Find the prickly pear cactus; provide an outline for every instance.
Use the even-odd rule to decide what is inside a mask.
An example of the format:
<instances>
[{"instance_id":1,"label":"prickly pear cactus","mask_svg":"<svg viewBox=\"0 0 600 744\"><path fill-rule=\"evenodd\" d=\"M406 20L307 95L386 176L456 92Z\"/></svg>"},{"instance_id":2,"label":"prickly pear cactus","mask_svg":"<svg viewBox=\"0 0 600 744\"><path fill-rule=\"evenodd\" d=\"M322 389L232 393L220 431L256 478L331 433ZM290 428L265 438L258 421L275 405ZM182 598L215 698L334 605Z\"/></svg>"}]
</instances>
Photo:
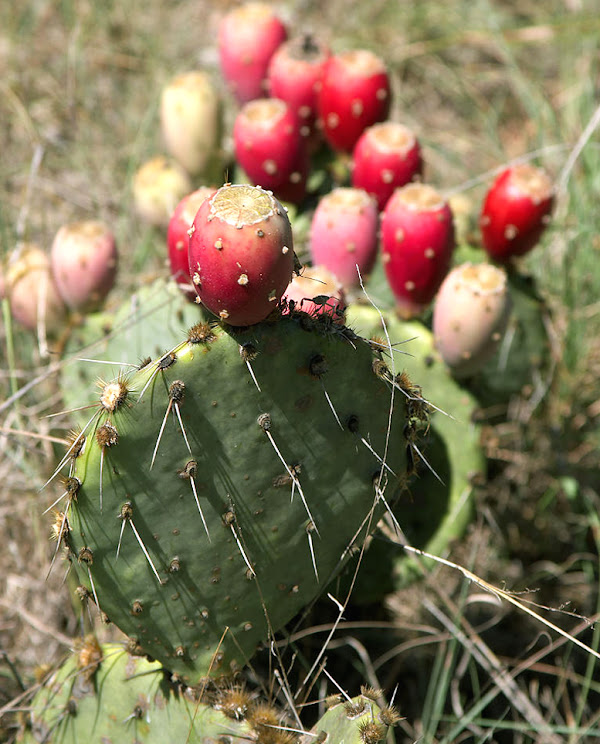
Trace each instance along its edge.
<instances>
[{"instance_id":1,"label":"prickly pear cactus","mask_svg":"<svg viewBox=\"0 0 600 744\"><path fill-rule=\"evenodd\" d=\"M104 385L87 424L65 459L70 465L57 529L89 598L146 653L192 682L206 674L226 674L246 663L253 653L323 589L344 563L351 546L374 527L397 486L405 484L407 465L406 415L404 399L390 394L395 381L370 343L325 318L294 312L247 328L202 324L191 327L186 339L146 366Z\"/></svg>"},{"instance_id":2,"label":"prickly pear cactus","mask_svg":"<svg viewBox=\"0 0 600 744\"><path fill-rule=\"evenodd\" d=\"M216 696L212 705L199 701L193 689L171 683L169 675L158 662L151 662L141 657L131 656L118 644L100 644L92 637L87 637L76 653L72 654L49 678L33 698L20 741L24 744L78 744L82 742L135 742L139 744L156 744L168 741L192 744L207 744L232 738L241 744L256 740L257 726L245 717L251 707L250 696L233 687ZM227 702L232 700L236 691L241 702L246 699L247 705L233 710ZM284 741L273 736L273 744ZM290 744L294 740L287 737L284 742ZM275 723L279 722L277 714L273 712Z\"/></svg>"},{"instance_id":3,"label":"prickly pear cactus","mask_svg":"<svg viewBox=\"0 0 600 744\"><path fill-rule=\"evenodd\" d=\"M401 322L390 312L383 316L389 339L394 349L394 369L404 378L404 393L397 391L409 414L424 399L432 405L427 406L430 430L425 443L417 442L410 454L418 474L395 506L394 513L410 544L437 555L444 554L452 540L461 537L471 517L473 508L474 484L484 475L485 459L480 443L480 428L471 420L477 404L475 399L452 379L434 346L431 332L420 322ZM380 314L371 307L353 305L348 308L347 322L361 334L378 338L383 347L388 345ZM380 571L382 566L389 566L389 554L384 557L381 552L389 553L386 542L374 541L366 555L365 573L357 579L371 586L383 585L384 578L370 581L367 572L373 563L373 570ZM415 577L415 563L402 552L393 562L393 582L389 583L389 590ZM374 597L370 591L355 594L363 599ZM368 560L372 551L374 560ZM419 389L422 380L423 392Z\"/></svg>"},{"instance_id":4,"label":"prickly pear cactus","mask_svg":"<svg viewBox=\"0 0 600 744\"><path fill-rule=\"evenodd\" d=\"M397 723L399 716L395 709L389 706L382 708L377 704L376 698L381 694L377 691L364 688L362 694L349 700L343 700L340 695L334 698L330 707L319 720L308 735L304 735L301 740L302 744L309 744L309 742L331 742L331 744L376 744L386 739L389 728Z\"/></svg>"}]
</instances>

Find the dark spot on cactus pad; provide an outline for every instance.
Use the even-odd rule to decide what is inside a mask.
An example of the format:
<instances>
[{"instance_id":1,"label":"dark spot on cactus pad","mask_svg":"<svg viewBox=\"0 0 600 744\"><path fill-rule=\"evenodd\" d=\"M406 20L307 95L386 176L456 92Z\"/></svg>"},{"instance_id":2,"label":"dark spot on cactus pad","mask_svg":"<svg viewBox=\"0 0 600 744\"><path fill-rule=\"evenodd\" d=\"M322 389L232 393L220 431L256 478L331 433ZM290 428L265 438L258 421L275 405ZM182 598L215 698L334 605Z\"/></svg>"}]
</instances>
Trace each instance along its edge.
<instances>
[{"instance_id":1,"label":"dark spot on cactus pad","mask_svg":"<svg viewBox=\"0 0 600 744\"><path fill-rule=\"evenodd\" d=\"M349 431L353 433L357 433L359 426L359 421L357 416L353 414L348 419L346 425Z\"/></svg>"},{"instance_id":2,"label":"dark spot on cactus pad","mask_svg":"<svg viewBox=\"0 0 600 744\"><path fill-rule=\"evenodd\" d=\"M253 361L258 355L258 351L255 346L251 343L248 342L241 345L239 350L241 358L245 362Z\"/></svg>"},{"instance_id":3,"label":"dark spot on cactus pad","mask_svg":"<svg viewBox=\"0 0 600 744\"><path fill-rule=\"evenodd\" d=\"M93 564L93 554L92 550L88 547L82 547L78 554L78 560L80 563L84 563L88 565L88 566Z\"/></svg>"},{"instance_id":4,"label":"dark spot on cactus pad","mask_svg":"<svg viewBox=\"0 0 600 744\"><path fill-rule=\"evenodd\" d=\"M308 394L298 399L294 403L294 407L298 410L302 412L307 411L310 409L314 402L313 395Z\"/></svg>"},{"instance_id":5,"label":"dark spot on cactus pad","mask_svg":"<svg viewBox=\"0 0 600 744\"><path fill-rule=\"evenodd\" d=\"M162 357L157 363L157 370L161 371L166 369L173 365L177 360L177 356L173 353L169 353Z\"/></svg>"},{"instance_id":6,"label":"dark spot on cactus pad","mask_svg":"<svg viewBox=\"0 0 600 744\"><path fill-rule=\"evenodd\" d=\"M175 403L181 403L184 397L185 393L185 383L180 380L175 380L169 387L169 399Z\"/></svg>"},{"instance_id":7,"label":"dark spot on cactus pad","mask_svg":"<svg viewBox=\"0 0 600 744\"><path fill-rule=\"evenodd\" d=\"M322 354L317 354L310 359L309 366L309 373L314 377L319 377L324 374L328 371L328 366L327 362L325 358Z\"/></svg>"},{"instance_id":8,"label":"dark spot on cactus pad","mask_svg":"<svg viewBox=\"0 0 600 744\"><path fill-rule=\"evenodd\" d=\"M118 433L116 428L108 421L99 427L96 433L96 441L100 447L110 447L116 445L118 441Z\"/></svg>"},{"instance_id":9,"label":"dark spot on cactus pad","mask_svg":"<svg viewBox=\"0 0 600 744\"><path fill-rule=\"evenodd\" d=\"M149 355L140 361L138 365L138 370L142 370L143 369L151 363L152 359Z\"/></svg>"},{"instance_id":10,"label":"dark spot on cactus pad","mask_svg":"<svg viewBox=\"0 0 600 744\"><path fill-rule=\"evenodd\" d=\"M384 726L395 726L401 719L401 717L397 710L393 705L389 705L384 708L380 711L379 718L381 722Z\"/></svg>"},{"instance_id":11,"label":"dark spot on cactus pad","mask_svg":"<svg viewBox=\"0 0 600 744\"><path fill-rule=\"evenodd\" d=\"M136 599L133 603L130 611L132 615L140 615L143 611L143 605L141 601Z\"/></svg>"}]
</instances>

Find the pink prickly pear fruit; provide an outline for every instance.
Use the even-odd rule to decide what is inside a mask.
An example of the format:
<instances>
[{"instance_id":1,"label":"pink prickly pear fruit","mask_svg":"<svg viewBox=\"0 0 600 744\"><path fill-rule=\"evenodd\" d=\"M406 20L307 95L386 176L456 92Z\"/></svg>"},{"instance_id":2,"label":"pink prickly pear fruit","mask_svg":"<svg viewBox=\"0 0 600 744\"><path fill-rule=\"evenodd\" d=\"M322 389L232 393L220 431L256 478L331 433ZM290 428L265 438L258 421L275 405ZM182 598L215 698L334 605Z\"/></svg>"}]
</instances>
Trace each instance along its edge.
<instances>
[{"instance_id":1,"label":"pink prickly pear fruit","mask_svg":"<svg viewBox=\"0 0 600 744\"><path fill-rule=\"evenodd\" d=\"M218 33L218 42L221 71L238 103L242 104L265 95L268 65L277 48L287 39L287 32L284 24L267 4L252 1L230 11L222 18Z\"/></svg>"},{"instance_id":2,"label":"pink prickly pear fruit","mask_svg":"<svg viewBox=\"0 0 600 744\"><path fill-rule=\"evenodd\" d=\"M28 243L23 245L22 250L9 264L6 272L5 291L10 303L11 314L16 321L25 328L34 331L41 327L48 333L52 334L59 330L66 314L66 308L54 281L48 256L38 245Z\"/></svg>"},{"instance_id":3,"label":"pink prickly pear fruit","mask_svg":"<svg viewBox=\"0 0 600 744\"><path fill-rule=\"evenodd\" d=\"M308 172L308 155L304 141L300 133L299 120L288 104L281 100L273 98L263 98L248 102L241 108L236 117L233 130L234 148L236 158L251 182L274 192L275 196L286 201L301 201L305 194L306 180Z\"/></svg>"},{"instance_id":4,"label":"pink prickly pear fruit","mask_svg":"<svg viewBox=\"0 0 600 744\"><path fill-rule=\"evenodd\" d=\"M55 283L63 300L71 310L84 311L88 312L99 308L107 294L113 287L117 271L117 249L114 234L103 222L93 220L64 224L56 234L51 247L50 262Z\"/></svg>"},{"instance_id":5,"label":"pink prickly pear fruit","mask_svg":"<svg viewBox=\"0 0 600 744\"><path fill-rule=\"evenodd\" d=\"M360 277L364 278L370 273L376 260L378 240L379 215L375 200L364 190L351 187L338 187L322 197L316 208L311 222L310 235L310 250L313 264L325 266L336 276L345 288L358 287L360 283Z\"/></svg>"},{"instance_id":6,"label":"pink prickly pear fruit","mask_svg":"<svg viewBox=\"0 0 600 744\"><path fill-rule=\"evenodd\" d=\"M403 186L421 176L423 167L420 145L414 133L407 127L399 123L389 121L372 125L362 133L353 151L352 164L352 186L364 189L376 198L380 211L384 209L387 202L396 188Z\"/></svg>"},{"instance_id":7,"label":"pink prickly pear fruit","mask_svg":"<svg viewBox=\"0 0 600 744\"><path fill-rule=\"evenodd\" d=\"M202 71L190 71L174 77L162 90L160 106L161 130L167 151L190 175L201 175L207 182L218 176L223 177L218 172L221 166L221 146L222 118L221 101L209 75Z\"/></svg>"},{"instance_id":8,"label":"pink prickly pear fruit","mask_svg":"<svg viewBox=\"0 0 600 744\"><path fill-rule=\"evenodd\" d=\"M319 117L325 137L334 150L351 152L362 133L368 127L387 118L391 97L389 77L383 60L370 51L359 49L330 56L324 67L319 97L318 107Z\"/></svg>"},{"instance_id":9,"label":"pink prickly pear fruit","mask_svg":"<svg viewBox=\"0 0 600 744\"><path fill-rule=\"evenodd\" d=\"M216 191L212 197L204 201L197 213L190 232L189 259L190 274L200 302L223 321L235 326L251 325L265 319L277 305L291 279L295 261L291 226L284 208L270 192L254 186L226 184Z\"/></svg>"},{"instance_id":10,"label":"pink prickly pear fruit","mask_svg":"<svg viewBox=\"0 0 600 744\"><path fill-rule=\"evenodd\" d=\"M203 186L186 195L177 205L171 217L167 230L167 243L169 262L171 274L181 290L191 301L195 301L197 296L189 272L189 232L195 216L203 202L214 193L215 189L207 186Z\"/></svg>"},{"instance_id":11,"label":"pink prickly pear fruit","mask_svg":"<svg viewBox=\"0 0 600 744\"><path fill-rule=\"evenodd\" d=\"M268 70L268 87L270 96L284 100L296 114L300 122L300 134L306 138L314 138L319 93L324 66L330 55L329 49L316 41L312 36L307 34L301 37L296 37L285 42L279 47L271 59Z\"/></svg>"},{"instance_id":12,"label":"pink prickly pear fruit","mask_svg":"<svg viewBox=\"0 0 600 744\"><path fill-rule=\"evenodd\" d=\"M188 193L192 190L192 184L186 171L175 160L161 156L156 156L142 165L134 175L133 184L133 197L136 211L142 220L156 227L167 228L171 216L178 202Z\"/></svg>"},{"instance_id":13,"label":"pink prickly pear fruit","mask_svg":"<svg viewBox=\"0 0 600 744\"><path fill-rule=\"evenodd\" d=\"M396 189L386 206L382 215L381 242L383 264L388 281L396 299L398 313L404 317L418 315L429 305L449 269L455 244L453 217L448 204L435 188L425 184L413 183Z\"/></svg>"},{"instance_id":14,"label":"pink prickly pear fruit","mask_svg":"<svg viewBox=\"0 0 600 744\"><path fill-rule=\"evenodd\" d=\"M477 264L465 263L453 269L445 278L438 292L433 313L433 331L435 344L446 364L456 378L467 377L477 373L495 353L504 335L511 312L511 300L505 270L490 264Z\"/></svg>"},{"instance_id":15,"label":"pink prickly pear fruit","mask_svg":"<svg viewBox=\"0 0 600 744\"><path fill-rule=\"evenodd\" d=\"M484 248L492 259L500 263L505 263L514 257L523 255L532 249L538 242L549 221L554 202L554 190L552 181L546 171L528 164L520 164L507 169L501 173L489 190L485 198L480 219L480 225Z\"/></svg>"},{"instance_id":16,"label":"pink prickly pear fruit","mask_svg":"<svg viewBox=\"0 0 600 744\"><path fill-rule=\"evenodd\" d=\"M284 293L284 297L288 302L293 301L295 309L300 310L312 316L327 314L336 322L343 322L346 303L344 290L338 279L324 266L314 266L310 267L304 267L301 274L295 275Z\"/></svg>"}]
</instances>

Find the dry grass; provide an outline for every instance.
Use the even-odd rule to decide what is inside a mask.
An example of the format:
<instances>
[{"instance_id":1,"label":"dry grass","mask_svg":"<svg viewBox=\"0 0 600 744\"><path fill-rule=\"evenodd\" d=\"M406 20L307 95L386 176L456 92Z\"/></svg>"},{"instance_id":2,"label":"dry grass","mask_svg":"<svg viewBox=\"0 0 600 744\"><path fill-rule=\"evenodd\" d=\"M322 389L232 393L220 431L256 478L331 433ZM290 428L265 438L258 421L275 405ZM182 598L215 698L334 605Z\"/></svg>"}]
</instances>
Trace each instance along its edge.
<instances>
[{"instance_id":1,"label":"dry grass","mask_svg":"<svg viewBox=\"0 0 600 744\"><path fill-rule=\"evenodd\" d=\"M23 241L36 241L47 250L58 227L68 221L99 216L115 226L122 258L117 295L124 296L141 276L164 272L163 236L139 223L131 210L131 174L144 159L160 150L156 105L161 85L175 72L203 65L218 75L214 38L219 16L232 2L115 2L31 0L0 5L0 247L4 260ZM426 146L427 178L443 188L465 193L476 207L493 170L509 159L539 153L539 160L559 176L598 103L598 36L600 25L593 0L504 1L392 2L353 3L343 0L326 3L299 0L278 6L293 28L316 30L336 49L365 45L378 51L391 65L394 77L394 117L416 128ZM600 185L597 139L591 131L560 196L556 227L546 245L529 264L552 300L559 350L555 375L543 404L525 422L517 416L485 430L491 477L479 495L478 519L453 558L493 583L516 589L537 588L536 603L595 619L598 612L598 441L600 348L597 264L600 224L593 207ZM330 650L342 685L362 675L393 693L405 718L396 740L449 741L586 741L583 725L598 727L599 690L591 660L516 611L490 603L490 598L441 566L421 584L391 597L382 618L391 626L384 644L373 641L368 625L378 618L349 613L356 622ZM0 403L37 377L30 391L0 410L0 649L10 664L0 664L0 706L20 691L17 675L28 682L36 667L55 661L79 628L60 565L45 579L53 548L43 510L60 492L59 484L37 493L52 471L69 425L68 418L48 419L43 416L61 407L51 355L22 330L11 327L6 313L0 337ZM582 618L554 612L550 619L580 631L588 644L598 640ZM321 615L308 618L318 625L332 613L319 605ZM539 733L544 720L551 733Z\"/></svg>"}]
</instances>

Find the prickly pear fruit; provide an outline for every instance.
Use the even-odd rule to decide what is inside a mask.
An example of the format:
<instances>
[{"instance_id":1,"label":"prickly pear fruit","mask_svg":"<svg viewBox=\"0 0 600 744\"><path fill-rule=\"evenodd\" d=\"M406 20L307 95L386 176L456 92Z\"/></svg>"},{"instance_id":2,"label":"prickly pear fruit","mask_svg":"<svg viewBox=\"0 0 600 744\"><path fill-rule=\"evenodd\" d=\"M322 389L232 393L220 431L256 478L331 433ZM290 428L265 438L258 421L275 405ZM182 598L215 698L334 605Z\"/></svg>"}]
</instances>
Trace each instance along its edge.
<instances>
[{"instance_id":1,"label":"prickly pear fruit","mask_svg":"<svg viewBox=\"0 0 600 744\"><path fill-rule=\"evenodd\" d=\"M296 309L314 316L327 313L335 322L343 322L345 306L345 293L339 280L326 268L322 266L314 266L312 267L304 267L301 274L294 276L284 294L284 298L288 303L292 301Z\"/></svg>"},{"instance_id":2,"label":"prickly pear fruit","mask_svg":"<svg viewBox=\"0 0 600 744\"><path fill-rule=\"evenodd\" d=\"M220 182L222 121L221 100L207 72L197 70L184 73L174 77L162 91L160 105L160 117L162 133L167 150L189 174L202 176L206 183L217 177Z\"/></svg>"},{"instance_id":3,"label":"prickly pear fruit","mask_svg":"<svg viewBox=\"0 0 600 744\"><path fill-rule=\"evenodd\" d=\"M382 259L388 281L396 298L398 312L407 317L418 314L424 310L432 300L449 268L455 244L452 213L446 201L433 187L423 184L409 184L397 189L388 202L382 216L381 242L382 248Z\"/></svg>"},{"instance_id":4,"label":"prickly pear fruit","mask_svg":"<svg viewBox=\"0 0 600 744\"><path fill-rule=\"evenodd\" d=\"M182 166L172 159L161 156L156 156L142 165L134 175L133 184L133 197L136 211L143 221L157 227L166 228L177 203L193 189L189 176Z\"/></svg>"},{"instance_id":5,"label":"prickly pear fruit","mask_svg":"<svg viewBox=\"0 0 600 744\"><path fill-rule=\"evenodd\" d=\"M167 230L167 245L171 274L186 297L193 301L197 297L189 272L189 232L195 216L203 202L216 191L213 187L203 186L188 194L179 202L170 218Z\"/></svg>"},{"instance_id":6,"label":"prickly pear fruit","mask_svg":"<svg viewBox=\"0 0 600 744\"><path fill-rule=\"evenodd\" d=\"M359 286L360 280L358 268L363 279L369 274L376 260L379 219L376 202L365 190L349 187L337 187L321 198L313 216L310 229L310 251L314 264L326 267L339 279L346 288Z\"/></svg>"},{"instance_id":7,"label":"prickly pear fruit","mask_svg":"<svg viewBox=\"0 0 600 744\"><path fill-rule=\"evenodd\" d=\"M191 228L189 250L190 274L200 301L214 314L231 325L249 325L265 319L277 305L290 281L294 267L294 255L291 225L283 206L268 192L258 187L226 184L201 205Z\"/></svg>"},{"instance_id":8,"label":"prickly pear fruit","mask_svg":"<svg viewBox=\"0 0 600 744\"><path fill-rule=\"evenodd\" d=\"M390 106L390 84L387 71L383 60L372 52L364 49L358 49L330 56L324 67L318 103L319 118L322 123L324 135L331 146L337 150L351 152L360 136L367 127L386 119Z\"/></svg>"},{"instance_id":9,"label":"prickly pear fruit","mask_svg":"<svg viewBox=\"0 0 600 744\"><path fill-rule=\"evenodd\" d=\"M242 104L266 94L266 80L268 67L271 57L277 49L287 38L287 32L284 24L266 3L250 2L228 12L221 20L218 35L218 41L220 64L223 77L229 85L237 101Z\"/></svg>"},{"instance_id":10,"label":"prickly pear fruit","mask_svg":"<svg viewBox=\"0 0 600 744\"><path fill-rule=\"evenodd\" d=\"M324 65L330 54L329 49L308 35L293 38L283 43L277 50L271 59L268 71L268 87L270 96L284 100L297 115L301 125L300 132L302 136L308 138L313 135L317 112L319 92Z\"/></svg>"},{"instance_id":11,"label":"prickly pear fruit","mask_svg":"<svg viewBox=\"0 0 600 744\"><path fill-rule=\"evenodd\" d=\"M543 169L527 164L515 165L503 171L486 194L480 219L480 226L484 248L492 259L502 264L516 256L520 256L531 250L538 242L549 221L554 202L554 193L553 184L549 176Z\"/></svg>"},{"instance_id":12,"label":"prickly pear fruit","mask_svg":"<svg viewBox=\"0 0 600 744\"><path fill-rule=\"evenodd\" d=\"M505 271L492 265L465 263L453 269L445 278L438 292L433 313L433 330L436 347L455 377L460 378L475 374L493 356L501 341L507 326L511 310L511 300Z\"/></svg>"},{"instance_id":13,"label":"prickly pear fruit","mask_svg":"<svg viewBox=\"0 0 600 744\"><path fill-rule=\"evenodd\" d=\"M395 725L400 719L396 709L388 706L381 708L373 698L380 695L378 691L364 688L363 694L351 699L345 700L340 697L332 700L329 708L313 728L309 734L302 737L301 744L308 744L312 742L325 742L351 744L378 744L386 739L389 727Z\"/></svg>"},{"instance_id":14,"label":"prickly pear fruit","mask_svg":"<svg viewBox=\"0 0 600 744\"><path fill-rule=\"evenodd\" d=\"M25 328L34 331L41 326L47 333L57 332L64 319L66 309L52 275L49 258L43 250L35 244L27 243L8 265L6 275L4 291L9 300L11 313L15 320Z\"/></svg>"},{"instance_id":15,"label":"prickly pear fruit","mask_svg":"<svg viewBox=\"0 0 600 744\"><path fill-rule=\"evenodd\" d=\"M347 328L294 312L243 329L201 323L191 327L187 339L153 362L102 387L96 409L80 436L86 444L69 452L70 469L62 508L66 517L62 534L80 579L103 612L147 653L175 672L193 680L208 673L221 675L245 664L259 643L266 642L325 586L346 561L351 543L364 538L368 525L374 526L406 476L406 418L404 396L390 394L395 381L378 352Z\"/></svg>"},{"instance_id":16,"label":"prickly pear fruit","mask_svg":"<svg viewBox=\"0 0 600 744\"><path fill-rule=\"evenodd\" d=\"M82 742L123 742L134 741L140 744L158 744L166 741L205 744L231 737L240 742L253 741L253 728L241 717L229 716L222 710L197 699L194 690L173 683L168 672L157 662L151 662L139 656L131 656L117 643L99 645L95 638L88 636L77 644L77 649L43 684L32 699L25 730L19 740L24 744L47 742L54 744L76 744Z\"/></svg>"},{"instance_id":17,"label":"prickly pear fruit","mask_svg":"<svg viewBox=\"0 0 600 744\"><path fill-rule=\"evenodd\" d=\"M364 189L375 197L380 210L383 209L396 188L403 186L422 174L422 160L419 142L412 131L402 124L388 121L376 124L366 129L360 137L353 151L352 166L352 185Z\"/></svg>"},{"instance_id":18,"label":"prickly pear fruit","mask_svg":"<svg viewBox=\"0 0 600 744\"><path fill-rule=\"evenodd\" d=\"M309 163L305 139L301 136L299 119L286 102L278 99L270 98L250 101L243 106L236 116L233 132L235 156L251 182L273 192L276 198L297 203L304 198L306 191L306 181Z\"/></svg>"},{"instance_id":19,"label":"prickly pear fruit","mask_svg":"<svg viewBox=\"0 0 600 744\"><path fill-rule=\"evenodd\" d=\"M56 234L51 249L50 262L55 284L62 298L70 309L88 312L98 308L114 284L117 270L117 249L114 235L107 225L99 221L90 220L63 225Z\"/></svg>"}]
</instances>

